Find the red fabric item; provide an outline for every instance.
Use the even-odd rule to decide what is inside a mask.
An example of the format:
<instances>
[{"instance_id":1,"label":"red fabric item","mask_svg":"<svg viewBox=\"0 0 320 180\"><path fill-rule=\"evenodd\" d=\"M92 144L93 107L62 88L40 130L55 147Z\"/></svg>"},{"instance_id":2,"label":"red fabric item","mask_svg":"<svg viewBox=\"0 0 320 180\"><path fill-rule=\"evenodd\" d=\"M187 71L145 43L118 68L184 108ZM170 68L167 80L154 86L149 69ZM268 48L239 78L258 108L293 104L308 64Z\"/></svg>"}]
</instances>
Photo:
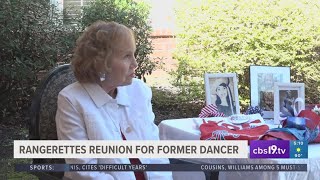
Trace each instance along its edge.
<instances>
[{"instance_id":1,"label":"red fabric item","mask_svg":"<svg viewBox=\"0 0 320 180\"><path fill-rule=\"evenodd\" d=\"M298 117L302 117L307 118L306 123L306 127L307 127L313 131L317 130L317 128L319 132L320 124L320 116L313 112L314 111L308 110L302 110L298 115ZM320 132L317 136L311 143L320 143Z\"/></svg>"},{"instance_id":2,"label":"red fabric item","mask_svg":"<svg viewBox=\"0 0 320 180\"><path fill-rule=\"evenodd\" d=\"M302 110L298 115L298 117L302 117L310 119L306 121L306 126L311 129L315 129L320 123L320 116L313 112L314 111L308 110Z\"/></svg>"},{"instance_id":3,"label":"red fabric item","mask_svg":"<svg viewBox=\"0 0 320 180\"><path fill-rule=\"evenodd\" d=\"M268 132L261 137L260 140L297 140L296 137L291 134L284 132L280 131L282 132Z\"/></svg>"},{"instance_id":4,"label":"red fabric item","mask_svg":"<svg viewBox=\"0 0 320 180\"><path fill-rule=\"evenodd\" d=\"M260 120L256 120L249 123L243 123L240 127L238 126L228 124L221 121L219 122L209 121L204 123L200 125L201 136L200 139L203 140L258 140L260 136L261 136L270 128L266 125L260 125L255 123L261 123L261 121Z\"/></svg>"},{"instance_id":5,"label":"red fabric item","mask_svg":"<svg viewBox=\"0 0 320 180\"><path fill-rule=\"evenodd\" d=\"M317 132L318 130L318 135L317 133L313 134L317 137L310 142L308 143L320 143L320 135L319 131L320 121L320 116L310 110L302 110L298 115L298 117L302 117L306 118L306 127L307 127L312 131ZM261 140L297 140L297 138L293 135L283 131L278 131L280 132L268 132L261 137ZM286 125L286 119L282 124L284 128Z\"/></svg>"},{"instance_id":6,"label":"red fabric item","mask_svg":"<svg viewBox=\"0 0 320 180\"><path fill-rule=\"evenodd\" d=\"M144 172L140 171L134 171L135 176L136 180L145 180ZM137 165L142 164L140 160L137 158L129 158L131 164ZM127 140L126 139L123 133L121 131L121 133L123 140Z\"/></svg>"}]
</instances>

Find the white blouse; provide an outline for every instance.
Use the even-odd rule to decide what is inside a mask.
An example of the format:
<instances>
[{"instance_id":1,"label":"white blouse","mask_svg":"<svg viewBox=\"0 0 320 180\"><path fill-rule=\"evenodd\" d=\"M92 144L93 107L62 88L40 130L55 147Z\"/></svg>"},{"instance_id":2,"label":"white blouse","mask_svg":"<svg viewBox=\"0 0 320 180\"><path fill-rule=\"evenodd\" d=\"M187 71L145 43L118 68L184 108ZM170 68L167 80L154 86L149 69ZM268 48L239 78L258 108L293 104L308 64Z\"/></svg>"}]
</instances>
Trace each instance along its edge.
<instances>
[{"instance_id":1,"label":"white blouse","mask_svg":"<svg viewBox=\"0 0 320 180\"><path fill-rule=\"evenodd\" d=\"M56 116L57 131L58 139L63 140L122 140L121 130L127 140L159 140L159 132L158 128L154 123L154 114L152 111L151 99L152 95L151 89L140 80L134 78L132 84L127 86L122 86L117 88L117 95L115 99L108 95L98 84L88 83L81 83L77 82L70 85L65 88L59 93L58 100L58 106ZM89 172L78 172L66 172L64 177L77 180L80 179L104 179L135 180L134 171L126 172ZM66 159L66 164L131 164L128 158L99 159L93 158L79 158L77 159ZM163 172L147 171L144 176L149 180L166 180L172 179L172 172ZM140 159L142 164L165 164L169 163L168 159L163 158L159 159L144 159Z\"/></svg>"}]
</instances>

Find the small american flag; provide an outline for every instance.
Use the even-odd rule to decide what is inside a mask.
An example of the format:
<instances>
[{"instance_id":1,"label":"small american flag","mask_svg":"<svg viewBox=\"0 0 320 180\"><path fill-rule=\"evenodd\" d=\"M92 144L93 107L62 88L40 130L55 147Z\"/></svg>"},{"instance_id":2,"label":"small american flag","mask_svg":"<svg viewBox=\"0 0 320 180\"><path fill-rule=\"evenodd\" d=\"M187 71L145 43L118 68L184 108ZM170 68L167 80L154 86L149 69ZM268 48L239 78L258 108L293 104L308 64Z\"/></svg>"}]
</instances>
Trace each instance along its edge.
<instances>
[{"instance_id":1,"label":"small american flag","mask_svg":"<svg viewBox=\"0 0 320 180\"><path fill-rule=\"evenodd\" d=\"M220 112L218 112L217 106L213 104L209 104L211 105L208 105L203 108L202 109L200 114L199 115L200 118L213 117L225 117L224 113Z\"/></svg>"}]
</instances>

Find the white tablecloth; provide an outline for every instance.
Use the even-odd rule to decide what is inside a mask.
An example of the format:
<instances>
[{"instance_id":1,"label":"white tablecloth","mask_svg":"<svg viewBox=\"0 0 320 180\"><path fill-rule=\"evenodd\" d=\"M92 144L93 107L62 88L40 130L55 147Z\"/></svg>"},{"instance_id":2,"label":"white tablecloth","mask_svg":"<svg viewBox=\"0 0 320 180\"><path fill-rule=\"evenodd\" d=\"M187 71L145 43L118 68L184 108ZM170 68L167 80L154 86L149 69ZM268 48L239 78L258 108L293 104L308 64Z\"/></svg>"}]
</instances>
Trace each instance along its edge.
<instances>
[{"instance_id":1,"label":"white tablecloth","mask_svg":"<svg viewBox=\"0 0 320 180\"><path fill-rule=\"evenodd\" d=\"M219 180L238 180L242 179L249 180L287 180L320 180L320 144L310 144L308 147L308 159L248 159L250 158L242 159L235 159L231 158L225 159L219 159L221 158L213 159L210 158L206 159L181 159L183 160L195 163L201 163L224 164L296 164L308 164L308 172L292 172L288 171L284 172L274 171L261 171L257 172L239 171L220 171L219 176ZM165 140L200 140L200 135L199 126L202 122L202 119L198 118L190 118L186 119L175 119L162 121L159 125L160 139Z\"/></svg>"}]
</instances>

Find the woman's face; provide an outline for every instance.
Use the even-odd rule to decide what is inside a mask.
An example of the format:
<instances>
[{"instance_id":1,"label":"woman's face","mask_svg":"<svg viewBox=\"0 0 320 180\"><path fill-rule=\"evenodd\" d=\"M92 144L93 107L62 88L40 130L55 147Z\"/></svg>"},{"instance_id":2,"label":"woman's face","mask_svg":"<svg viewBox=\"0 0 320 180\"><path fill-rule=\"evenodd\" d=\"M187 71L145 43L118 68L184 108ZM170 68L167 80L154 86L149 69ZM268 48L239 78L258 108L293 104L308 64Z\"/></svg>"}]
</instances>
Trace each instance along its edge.
<instances>
[{"instance_id":1,"label":"woman's face","mask_svg":"<svg viewBox=\"0 0 320 180\"><path fill-rule=\"evenodd\" d=\"M132 80L135 76L135 69L136 69L138 65L134 56L135 50L136 50L135 41L133 38L126 38L117 44L119 48L118 48L117 52L114 52L111 62L111 73L107 76L112 80L112 84L115 86L121 86L130 85L132 82Z\"/></svg>"},{"instance_id":2,"label":"woman's face","mask_svg":"<svg viewBox=\"0 0 320 180\"><path fill-rule=\"evenodd\" d=\"M216 92L217 90L217 95L221 98L226 98L227 96L227 88L223 86L221 86L221 85L217 87Z\"/></svg>"}]
</instances>

